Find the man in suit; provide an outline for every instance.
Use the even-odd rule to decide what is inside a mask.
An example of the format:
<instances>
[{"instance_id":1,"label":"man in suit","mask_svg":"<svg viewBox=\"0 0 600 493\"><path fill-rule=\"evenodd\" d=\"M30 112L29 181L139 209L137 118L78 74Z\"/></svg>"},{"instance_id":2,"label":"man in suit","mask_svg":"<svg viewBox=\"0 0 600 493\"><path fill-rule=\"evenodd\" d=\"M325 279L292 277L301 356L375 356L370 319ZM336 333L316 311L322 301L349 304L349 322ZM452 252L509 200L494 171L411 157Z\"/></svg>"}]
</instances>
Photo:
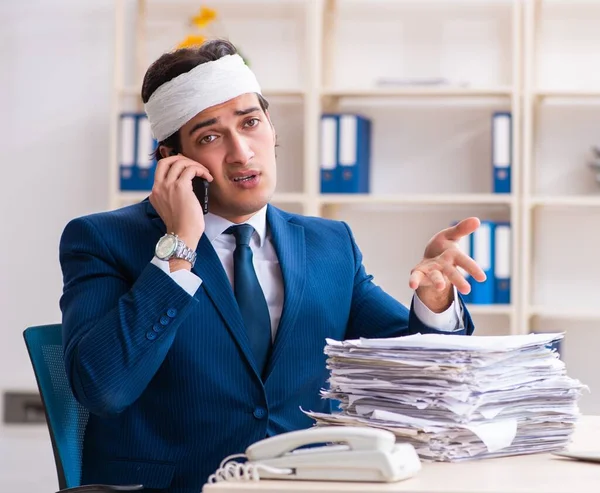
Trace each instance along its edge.
<instances>
[{"instance_id":1,"label":"man in suit","mask_svg":"<svg viewBox=\"0 0 600 493\"><path fill-rule=\"evenodd\" d=\"M154 187L148 199L136 205L72 220L65 229L59 245L65 287L61 300L66 372L76 398L91 412L84 437L82 483L142 484L151 491L197 493L223 458L269 436L310 427L313 423L300 409L329 413L331 404L318 395L328 379L323 350L326 338L388 337L420 333L472 334L474 326L458 292L467 293L470 287L457 268L462 267L480 282L485 276L479 267L458 249L456 241L479 227L477 218L469 218L431 238L422 260L410 273L409 284L416 292L409 309L374 284L362 265L362 255L346 223L287 213L268 204L276 185L275 147L276 133L255 77L228 41L210 41L198 49L181 50L163 55L148 69L141 92L158 148ZM210 182L210 212L205 216L196 194L199 178Z\"/></svg>"}]
</instances>

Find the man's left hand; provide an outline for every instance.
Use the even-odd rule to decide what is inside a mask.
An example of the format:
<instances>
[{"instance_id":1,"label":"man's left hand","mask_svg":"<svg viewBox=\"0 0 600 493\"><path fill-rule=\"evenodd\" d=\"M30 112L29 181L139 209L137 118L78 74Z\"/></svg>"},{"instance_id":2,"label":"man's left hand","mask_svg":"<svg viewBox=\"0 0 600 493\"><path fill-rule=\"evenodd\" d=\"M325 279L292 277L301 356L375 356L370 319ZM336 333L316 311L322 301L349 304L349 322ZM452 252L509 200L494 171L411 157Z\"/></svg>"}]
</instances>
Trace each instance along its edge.
<instances>
[{"instance_id":1,"label":"man's left hand","mask_svg":"<svg viewBox=\"0 0 600 493\"><path fill-rule=\"evenodd\" d=\"M481 282L485 281L486 277L483 271L473 259L460 250L458 242L461 238L474 232L480 225L479 218L471 217L461 221L454 226L444 229L431 238L426 247L422 261L412 269L409 281L409 286L416 291L418 298L432 311L438 313L445 311L453 302L453 285L461 294L469 294L471 287L467 281L457 268L461 267L477 281Z\"/></svg>"}]
</instances>

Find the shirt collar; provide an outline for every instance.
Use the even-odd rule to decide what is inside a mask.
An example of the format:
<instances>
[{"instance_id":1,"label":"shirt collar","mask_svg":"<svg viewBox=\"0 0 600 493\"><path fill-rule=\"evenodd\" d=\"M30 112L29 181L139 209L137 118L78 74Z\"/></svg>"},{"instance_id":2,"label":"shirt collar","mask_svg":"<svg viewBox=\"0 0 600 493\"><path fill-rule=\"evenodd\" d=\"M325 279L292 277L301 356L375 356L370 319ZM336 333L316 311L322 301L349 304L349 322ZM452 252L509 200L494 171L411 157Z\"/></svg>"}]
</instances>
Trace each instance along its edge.
<instances>
[{"instance_id":1,"label":"shirt collar","mask_svg":"<svg viewBox=\"0 0 600 493\"><path fill-rule=\"evenodd\" d=\"M237 224L209 212L204 216L205 224L205 233L211 243L228 228ZM266 216L267 204L245 222L239 224L249 224L253 226L259 238L259 246L262 247L264 243L267 231Z\"/></svg>"}]
</instances>

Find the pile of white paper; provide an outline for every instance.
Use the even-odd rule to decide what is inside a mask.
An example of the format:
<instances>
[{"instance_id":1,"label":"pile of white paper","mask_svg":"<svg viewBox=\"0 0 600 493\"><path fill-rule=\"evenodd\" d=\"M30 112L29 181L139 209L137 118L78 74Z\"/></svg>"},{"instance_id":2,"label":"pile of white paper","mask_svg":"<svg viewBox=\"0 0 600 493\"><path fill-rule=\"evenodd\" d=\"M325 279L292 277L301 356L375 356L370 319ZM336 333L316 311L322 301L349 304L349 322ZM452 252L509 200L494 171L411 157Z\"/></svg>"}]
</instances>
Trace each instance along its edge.
<instances>
[{"instance_id":1,"label":"pile of white paper","mask_svg":"<svg viewBox=\"0 0 600 493\"><path fill-rule=\"evenodd\" d=\"M387 429L396 434L397 441L411 442L424 460L452 461L552 451L565 447L570 440L579 412L577 402L584 385L567 376L565 365L550 345L564 336L558 333L490 337L428 334L386 339L364 339L339 342L328 339L325 352L328 356L327 365L331 372L330 389L322 391L323 397L340 401L341 412L333 415L306 411L319 425L369 426Z\"/></svg>"}]
</instances>

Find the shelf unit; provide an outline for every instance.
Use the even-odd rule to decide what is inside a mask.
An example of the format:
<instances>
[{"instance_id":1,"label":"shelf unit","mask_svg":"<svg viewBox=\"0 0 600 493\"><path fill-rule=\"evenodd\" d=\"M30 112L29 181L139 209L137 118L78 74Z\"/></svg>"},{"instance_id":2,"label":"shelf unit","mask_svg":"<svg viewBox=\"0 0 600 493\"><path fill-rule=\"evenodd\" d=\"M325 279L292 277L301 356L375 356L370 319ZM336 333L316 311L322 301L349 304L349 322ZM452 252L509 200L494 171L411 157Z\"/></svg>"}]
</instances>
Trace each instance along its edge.
<instances>
[{"instance_id":1,"label":"shelf unit","mask_svg":"<svg viewBox=\"0 0 600 493\"><path fill-rule=\"evenodd\" d=\"M593 217L600 208L600 193L595 193L591 171L578 169L582 184L589 175L586 185L561 180L538 163L561 142L539 144L540 135L560 129L562 109L580 119L581 128L593 129L595 114L590 108L600 102L600 73L587 66L591 77L587 85L569 72L561 78L555 61L574 62L563 54L577 48L577 36L561 52L561 28L578 30L585 42L600 42L595 22L600 19L600 0L287 0L226 0L213 3L227 29L224 33L248 56L271 105L273 120L283 143L278 157L280 181L273 203L293 211L348 221L365 256L365 263L385 289L404 302L409 301L408 272L418 260L428 238L452 220L472 215L485 218L511 220L512 228L512 304L469 306L478 324L493 333L523 333L540 329L537 319L600 320L600 313L587 306L573 308L554 298L536 297L539 272L552 253L538 244L539 215L557 215L568 225L573 214ZM146 198L147 192L119 192L116 154L118 113L125 107L141 109L139 83L148 64L185 35L185 21L199 6L192 1L141 0L116 0L116 27L114 99L109 207L117 207ZM319 118L323 111L359 111L371 116L376 124L371 195L319 194ZM491 193L489 114L498 108L513 112L512 194L503 195ZM447 77L458 84L435 86L379 86L374 77ZM390 222L399 226L392 247L381 243ZM576 152L563 152L565 159L577 159ZM559 167L569 177L570 161ZM541 227L550 230L546 220Z\"/></svg>"},{"instance_id":2,"label":"shelf unit","mask_svg":"<svg viewBox=\"0 0 600 493\"><path fill-rule=\"evenodd\" d=\"M592 392L582 396L580 406L586 413L600 410L600 399L595 391L600 385L597 371L593 367L596 358L592 351L600 342L600 334L597 329L600 317L595 279L600 275L595 247L600 239L598 224L600 217L600 186L587 164L591 157L591 146L600 144L598 130L600 122L600 71L589 63L596 58L600 46L600 34L595 27L600 19L600 2L596 0L534 0L523 2L524 33L522 193L520 199L522 206L520 262L522 268L520 324L526 331L555 331L566 332L561 353L572 376L588 384Z\"/></svg>"},{"instance_id":3,"label":"shelf unit","mask_svg":"<svg viewBox=\"0 0 600 493\"><path fill-rule=\"evenodd\" d=\"M322 111L358 111L373 117L375 124L382 119L386 125L392 125L406 113L417 119L424 112L434 121L439 110L451 117L463 111L472 116L459 123L471 133L471 121L483 122L494 108L511 110L515 122L520 120L521 87L520 82L521 6L519 1L483 2L472 1L442 2L363 2L325 1L323 7L322 88L318 96ZM491 193L491 177L480 178L475 186L451 188L437 182L428 190L427 180L420 180L416 192L408 186L396 191L376 179L373 193L368 195L323 195L315 199L320 206L320 215L346 220L352 226L359 245L364 246L365 262L391 294L404 301L409 300L410 292L397 279L415 264L429 236L450 223L451 219L490 213L490 218L510 219L514 232L519 230L520 211L517 199L519 192L519 123L513 125L513 163L512 194L504 195ZM483 24L494 25L493 16L498 13L508 31L505 35L509 48L502 53L508 60L504 71L510 74L495 81L487 80L475 81L471 86L407 87L379 87L363 82L364 77L357 72L338 70L343 63L352 65L352 55L348 55L344 36L359 22L374 28L360 38L377 37L380 19L407 20L398 28L405 33L404 41L410 42L410 38L427 45L409 25L412 20L426 20L432 24L427 34L442 26L442 17L454 14L477 31ZM477 324L486 326L485 333L518 333L518 281L512 291L514 302L510 305L470 305L469 309ZM369 238L371 234L378 235L377 217L382 215L389 221L406 218L406 230L414 232L414 245L404 248L397 255L389 248L383 248ZM395 151L391 146L379 152L375 149L373 159L374 167L381 166L386 171L373 170L401 181L406 175L399 176L392 165L382 165L383 161ZM384 23L381 27L382 46L395 28ZM438 124L437 133L449 143L448 129ZM487 154L478 145L480 136L471 140L480 157ZM477 166L477 158L461 155L471 166ZM518 278L516 257L512 262L513 279ZM356 58L368 58L368 51L359 49ZM360 87L347 86L347 80L360 80ZM390 265L405 254L407 261L397 261L403 267ZM410 125L403 121L398 125L410 133ZM356 11L368 6L371 12L363 15ZM518 244L518 233L513 235L513 252ZM394 136L386 134L380 139L394 142ZM382 54L390 59L395 53L389 49ZM423 67L423 75L436 76L427 69ZM405 58L415 62L416 57L405 54ZM461 29L456 22L449 30ZM419 126L419 131L428 126L428 122ZM456 174L469 170L465 165ZM435 10L440 13L437 17L431 13ZM445 177L444 171L433 168ZM419 137L415 131L410 137ZM368 207L373 213L364 213ZM436 52L437 45L429 51ZM407 78L414 74L404 73Z\"/></svg>"},{"instance_id":4,"label":"shelf unit","mask_svg":"<svg viewBox=\"0 0 600 493\"><path fill-rule=\"evenodd\" d=\"M463 97L467 98L480 97L499 97L510 96L513 90L511 87L499 87L461 88L445 87L439 88L416 87L394 88L360 89L334 89L324 88L320 91L322 97L331 97L335 98L346 97L403 97L426 98L438 98Z\"/></svg>"},{"instance_id":5,"label":"shelf unit","mask_svg":"<svg viewBox=\"0 0 600 493\"><path fill-rule=\"evenodd\" d=\"M560 259L562 274L550 265L549 252L540 245L551 234L557 253L565 253L564 248L577 242L586 243L596 241L594 232L581 227L597 218L600 211L600 187L586 163L587 153L593 144L599 144L597 126L600 122L599 71L587 68L586 59L592 60L600 45L600 35L590 27L600 19L600 2L591 0L524 1L524 23L525 27L523 97L523 212L522 231L523 241L521 261L523 266L521 325L530 329L537 329L538 319L560 319L564 323L576 320L599 320L597 308L591 299L583 306L569 297L577 292L577 278L596 277L589 268L569 268L576 255L580 259L587 255L576 247ZM555 277L551 294L545 286L549 278L544 272ZM571 120L566 128L565 120ZM573 76L578 68L578 77Z\"/></svg>"}]
</instances>

